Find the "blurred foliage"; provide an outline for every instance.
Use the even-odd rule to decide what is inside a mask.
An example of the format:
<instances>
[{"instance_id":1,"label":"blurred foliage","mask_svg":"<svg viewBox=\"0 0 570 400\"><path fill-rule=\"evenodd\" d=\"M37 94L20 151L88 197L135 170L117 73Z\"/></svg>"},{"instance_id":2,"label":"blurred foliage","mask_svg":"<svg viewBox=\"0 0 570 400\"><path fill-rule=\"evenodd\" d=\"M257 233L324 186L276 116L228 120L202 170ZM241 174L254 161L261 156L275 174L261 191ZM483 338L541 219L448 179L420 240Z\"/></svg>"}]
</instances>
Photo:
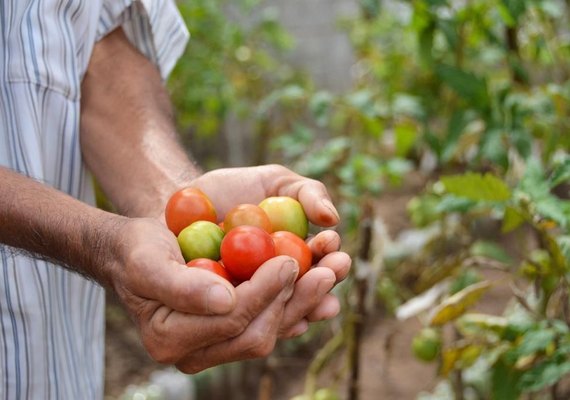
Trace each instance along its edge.
<instances>
[{"instance_id":1,"label":"blurred foliage","mask_svg":"<svg viewBox=\"0 0 570 400\"><path fill-rule=\"evenodd\" d=\"M294 45L292 37L284 30L278 21L275 9L268 7L260 8L261 0L241 0L237 1L219 0L181 0L178 5L191 36L188 46L169 79L168 84L176 111L176 116L183 143L188 144L199 161L222 167L228 163L227 151L246 154L244 162L248 164L263 162L252 154L263 154L265 127L262 120L256 115L258 104L273 92L293 82L304 82L303 75L282 60ZM226 135L236 135L233 123L226 122L233 119L240 123L244 121L253 122L239 148L234 143L225 141ZM251 142L255 151L246 149Z\"/></svg>"},{"instance_id":2,"label":"blurred foliage","mask_svg":"<svg viewBox=\"0 0 570 400\"><path fill-rule=\"evenodd\" d=\"M360 14L338 22L353 46L352 89L336 94L318 86L286 62L286 53L295 45L270 8L263 10L261 1L186 0L178 2L193 38L169 82L183 134L211 137L221 143L226 119L237 116L248 123L255 153L247 163L282 162L299 172L324 182L341 210L344 248L356 259L353 273L344 289L349 305L343 315L346 327L328 346L336 351L339 337L352 349L356 322L362 315L361 300L372 291L392 311L434 288L443 288L436 302L418 315L432 334L452 326L454 335L438 344L436 366L447 386L440 390L461 399L467 391L478 398L515 399L529 393L540 393L548 398L557 398L557 384L570 372L569 287L570 251L570 133L570 2L563 0L360 0ZM377 218L374 206L386 189L405 183L410 174L423 174L428 184L408 205L410 220L418 230L431 233L418 251L390 258L381 251L370 230ZM499 271L513 288L511 307L498 317L470 311L495 283L483 279L487 270ZM316 357L322 363L331 357L321 354ZM365 287L372 275L375 288Z\"/></svg>"}]
</instances>

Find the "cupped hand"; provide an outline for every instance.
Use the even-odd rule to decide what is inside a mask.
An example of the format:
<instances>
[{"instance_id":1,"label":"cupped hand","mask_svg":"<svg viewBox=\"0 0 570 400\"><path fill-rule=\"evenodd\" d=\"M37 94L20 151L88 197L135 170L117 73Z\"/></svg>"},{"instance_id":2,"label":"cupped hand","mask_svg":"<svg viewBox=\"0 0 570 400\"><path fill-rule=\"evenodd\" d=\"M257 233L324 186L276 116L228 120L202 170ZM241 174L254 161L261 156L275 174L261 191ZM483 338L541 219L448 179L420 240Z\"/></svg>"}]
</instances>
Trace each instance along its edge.
<instances>
[{"instance_id":1,"label":"cupped hand","mask_svg":"<svg viewBox=\"0 0 570 400\"><path fill-rule=\"evenodd\" d=\"M273 258L262 265L252 278L235 288L228 282L214 274L197 268L186 267L178 249L175 237L156 219L129 219L115 232L118 239L113 252L115 261L111 264L110 283L139 329L143 344L152 358L161 363L175 364L182 372L193 373L222 363L265 356L271 352L280 333L287 303L292 296L298 271L297 263L293 259L284 256Z\"/></svg>"},{"instance_id":2,"label":"cupped hand","mask_svg":"<svg viewBox=\"0 0 570 400\"><path fill-rule=\"evenodd\" d=\"M245 203L257 204L267 197L274 196L288 196L299 200L302 205L308 218L313 224L323 227L330 227L339 223L339 215L331 200L326 188L322 182L304 177L280 165L273 164L253 167L219 169L208 172L193 180L191 185L199 188L207 194L212 201L220 217L224 216L231 208L238 204Z\"/></svg>"},{"instance_id":3,"label":"cupped hand","mask_svg":"<svg viewBox=\"0 0 570 400\"><path fill-rule=\"evenodd\" d=\"M300 201L308 218L313 224L323 227L332 227L340 222L339 215L332 202L324 184L318 181L301 176L280 165L267 165L253 167L221 169L209 172L192 181L192 185L204 191L213 202L220 218L235 205L243 203L257 204L265 198L272 196L290 196ZM347 276L351 263L350 257L345 253L339 251L341 243L339 235L333 230L323 230L307 241L313 253L314 266L295 283L295 290L284 311L279 332L281 339L300 335L308 329L308 323L333 318L340 310L339 300L329 293L333 287Z\"/></svg>"}]
</instances>

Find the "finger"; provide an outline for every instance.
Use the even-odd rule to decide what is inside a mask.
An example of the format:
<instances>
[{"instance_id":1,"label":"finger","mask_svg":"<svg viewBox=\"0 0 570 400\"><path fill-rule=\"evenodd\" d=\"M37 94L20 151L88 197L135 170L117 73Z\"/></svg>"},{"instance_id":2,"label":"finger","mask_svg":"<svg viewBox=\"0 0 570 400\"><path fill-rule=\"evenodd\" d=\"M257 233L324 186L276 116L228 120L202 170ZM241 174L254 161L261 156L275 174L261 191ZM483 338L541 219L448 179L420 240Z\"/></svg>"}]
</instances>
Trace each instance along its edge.
<instances>
[{"instance_id":1,"label":"finger","mask_svg":"<svg viewBox=\"0 0 570 400\"><path fill-rule=\"evenodd\" d=\"M347 253L336 251L338 252L333 252L326 255L316 264L316 267L325 267L333 271L336 278L336 283L340 282L346 278L350 270L351 265L352 261L350 257Z\"/></svg>"},{"instance_id":2,"label":"finger","mask_svg":"<svg viewBox=\"0 0 570 400\"><path fill-rule=\"evenodd\" d=\"M280 329L280 335L288 331L302 319L307 315L313 312L321 302L323 298L333 287L336 281L336 278L332 270L328 268L317 267L310 270L296 283L293 296L286 305L285 311Z\"/></svg>"},{"instance_id":3,"label":"finger","mask_svg":"<svg viewBox=\"0 0 570 400\"><path fill-rule=\"evenodd\" d=\"M298 267L295 261L288 257L283 256L271 259L258 269L251 280L244 282L235 289L237 302L234 310L226 315L206 316L189 314L175 311L165 306L160 306L155 309L150 317L146 318L149 322L144 324L139 324L145 347L151 356L157 361L172 364L201 348L239 336L245 331L250 323L268 308L278 297L281 302L286 302L292 294L296 277L298 273Z\"/></svg>"},{"instance_id":4,"label":"finger","mask_svg":"<svg viewBox=\"0 0 570 400\"><path fill-rule=\"evenodd\" d=\"M298 198L301 203L308 218L311 222L319 226L330 227L338 224L340 220L340 217L331 200L324 184L315 180L305 178L298 192Z\"/></svg>"},{"instance_id":5,"label":"finger","mask_svg":"<svg viewBox=\"0 0 570 400\"><path fill-rule=\"evenodd\" d=\"M289 339L301 336L302 335L307 332L309 328L309 324L307 320L308 319L303 318L303 319L296 323L295 325L279 335L280 340L281 339Z\"/></svg>"},{"instance_id":6,"label":"finger","mask_svg":"<svg viewBox=\"0 0 570 400\"><path fill-rule=\"evenodd\" d=\"M327 227L337 225L340 220L339 214L332 202L324 184L319 181L301 176L283 167L274 165L267 170L269 181L267 186L269 195L289 196L298 199L301 203L308 218L314 224Z\"/></svg>"},{"instance_id":7,"label":"finger","mask_svg":"<svg viewBox=\"0 0 570 400\"><path fill-rule=\"evenodd\" d=\"M325 230L308 239L307 242L310 248L313 255L313 263L317 262L325 256L325 255L339 250L341 242L339 234L337 232L330 230Z\"/></svg>"},{"instance_id":8,"label":"finger","mask_svg":"<svg viewBox=\"0 0 570 400\"><path fill-rule=\"evenodd\" d=\"M306 319L310 322L314 322L331 319L335 317L339 314L341 308L338 298L331 294L326 294L323 298L321 302L311 313L306 316Z\"/></svg>"},{"instance_id":9,"label":"finger","mask_svg":"<svg viewBox=\"0 0 570 400\"><path fill-rule=\"evenodd\" d=\"M206 315L227 314L235 308L236 302L236 295L235 290L231 283L215 274L199 268L189 268L184 265L173 262L166 266L158 273L154 274L146 283L147 289L142 293L154 293L153 299L177 311L200 315Z\"/></svg>"},{"instance_id":10,"label":"finger","mask_svg":"<svg viewBox=\"0 0 570 400\"><path fill-rule=\"evenodd\" d=\"M268 356L274 349L280 324L284 311L285 305L293 293L293 285L291 281L289 286L280 292L279 296L247 325L246 329L236 337L200 349L176 364L177 368L186 373L195 373L212 366L230 362Z\"/></svg>"}]
</instances>

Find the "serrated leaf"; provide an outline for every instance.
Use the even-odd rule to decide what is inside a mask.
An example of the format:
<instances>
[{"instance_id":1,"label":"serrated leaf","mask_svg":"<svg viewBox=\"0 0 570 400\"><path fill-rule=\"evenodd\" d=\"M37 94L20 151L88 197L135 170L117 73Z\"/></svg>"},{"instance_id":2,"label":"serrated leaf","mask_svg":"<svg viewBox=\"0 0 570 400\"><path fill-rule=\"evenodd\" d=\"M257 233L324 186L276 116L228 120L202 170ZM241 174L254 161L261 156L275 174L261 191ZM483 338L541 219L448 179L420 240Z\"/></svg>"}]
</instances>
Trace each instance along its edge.
<instances>
[{"instance_id":1,"label":"serrated leaf","mask_svg":"<svg viewBox=\"0 0 570 400\"><path fill-rule=\"evenodd\" d=\"M482 295L493 285L488 281L484 281L469 286L446 299L434 310L430 321L430 325L435 326L440 326L456 319L462 315L471 307L477 303Z\"/></svg>"},{"instance_id":2,"label":"serrated leaf","mask_svg":"<svg viewBox=\"0 0 570 400\"><path fill-rule=\"evenodd\" d=\"M507 185L500 179L488 173L484 175L470 172L465 174L443 177L441 181L448 192L457 196L476 201L495 201L499 202L511 199L511 191Z\"/></svg>"}]
</instances>

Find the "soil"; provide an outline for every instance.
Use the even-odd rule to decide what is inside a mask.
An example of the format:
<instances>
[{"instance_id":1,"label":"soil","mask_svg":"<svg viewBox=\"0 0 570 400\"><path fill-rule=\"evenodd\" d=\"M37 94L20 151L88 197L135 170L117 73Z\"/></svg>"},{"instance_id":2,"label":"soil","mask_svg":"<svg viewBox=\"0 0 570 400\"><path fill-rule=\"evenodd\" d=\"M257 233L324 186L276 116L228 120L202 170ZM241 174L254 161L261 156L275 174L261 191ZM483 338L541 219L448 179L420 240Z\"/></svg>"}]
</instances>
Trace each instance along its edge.
<instances>
[{"instance_id":1,"label":"soil","mask_svg":"<svg viewBox=\"0 0 570 400\"><path fill-rule=\"evenodd\" d=\"M421 363L411 353L411 340L422 324L415 318L404 321L397 320L378 308L367 319L363 338L360 364L361 378L359 388L360 400L414 400L420 392L432 390L437 382L434 365ZM139 342L137 333L116 302L112 298L108 300L107 315L106 394L108 399L117 399L128 385L144 383L151 372L165 367L156 364L147 356ZM239 392L234 391L221 396L209 396L203 398L210 400L215 398L234 399L286 400L303 392L307 368L316 350L322 343L313 344L313 346L299 347L293 355L286 351L286 344L280 345L272 356L263 362L245 364L251 386ZM409 199L420 191L424 184L422 179L411 180L403 189L384 194L378 206L378 213L384 221L392 237L409 226L405 208ZM495 314L501 313L510 296L508 288L499 285L487 293L479 304L478 309ZM320 375L319 385L327 386L338 380L338 375L344 372L345 360L340 357ZM342 399L346 398L347 389L342 382L337 386ZM500 276L492 274L488 278L497 280Z\"/></svg>"}]
</instances>

